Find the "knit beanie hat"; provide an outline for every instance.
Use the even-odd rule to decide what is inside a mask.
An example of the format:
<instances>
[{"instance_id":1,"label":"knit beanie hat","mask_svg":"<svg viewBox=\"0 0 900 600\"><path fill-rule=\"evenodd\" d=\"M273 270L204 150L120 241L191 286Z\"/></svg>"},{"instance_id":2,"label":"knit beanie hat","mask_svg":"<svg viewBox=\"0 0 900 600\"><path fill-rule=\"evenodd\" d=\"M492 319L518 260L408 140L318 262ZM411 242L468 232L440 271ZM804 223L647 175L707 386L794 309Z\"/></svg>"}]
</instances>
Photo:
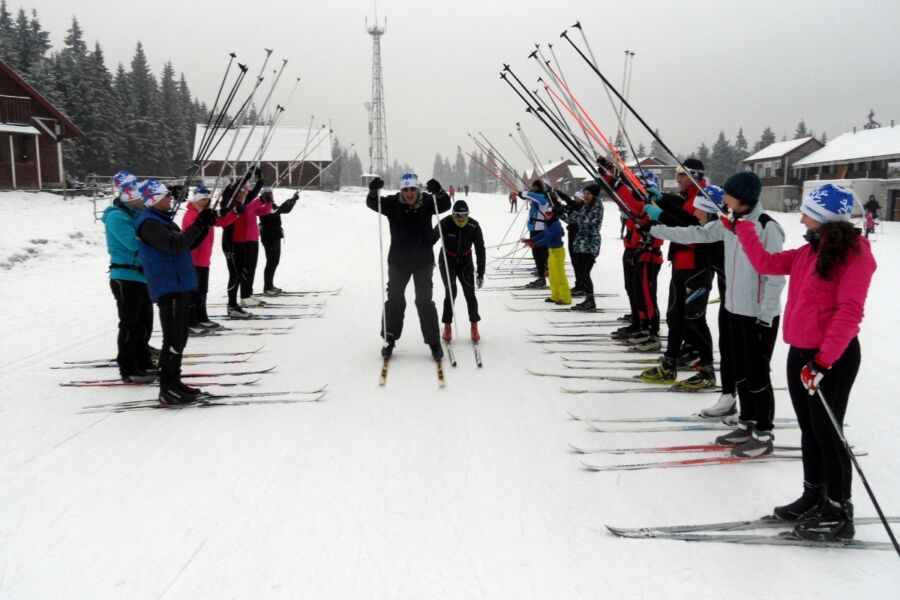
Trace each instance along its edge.
<instances>
[{"instance_id":1,"label":"knit beanie hat","mask_svg":"<svg viewBox=\"0 0 900 600\"><path fill-rule=\"evenodd\" d=\"M696 158L692 157L685 160L683 164L683 169L680 165L676 170L676 174L683 174L687 169L690 173L693 178L702 177L705 171L704 163Z\"/></svg>"},{"instance_id":2,"label":"knit beanie hat","mask_svg":"<svg viewBox=\"0 0 900 600\"><path fill-rule=\"evenodd\" d=\"M759 177L754 173L750 171L743 171L734 174L727 179L723 187L725 193L731 196L747 206L754 207L758 202L762 186Z\"/></svg>"},{"instance_id":3,"label":"knit beanie hat","mask_svg":"<svg viewBox=\"0 0 900 600\"><path fill-rule=\"evenodd\" d=\"M197 201L211 198L211 191L206 185L201 183L195 187L192 197L193 201Z\"/></svg>"},{"instance_id":4,"label":"knit beanie hat","mask_svg":"<svg viewBox=\"0 0 900 600\"><path fill-rule=\"evenodd\" d=\"M825 223L833 221L850 221L854 205L856 201L855 194L849 189L833 184L825 184L810 191L804 198L800 209L801 213L821 223Z\"/></svg>"},{"instance_id":5,"label":"knit beanie hat","mask_svg":"<svg viewBox=\"0 0 900 600\"><path fill-rule=\"evenodd\" d=\"M649 189L651 188L659 190L660 188L660 179L658 175L650 171L641 170L638 174L639 179L641 180L645 188Z\"/></svg>"},{"instance_id":6,"label":"knit beanie hat","mask_svg":"<svg viewBox=\"0 0 900 600\"><path fill-rule=\"evenodd\" d=\"M169 191L167 187L157 180L152 178L143 182L139 187L140 194L145 206L152 207L168 195Z\"/></svg>"},{"instance_id":7,"label":"knit beanie hat","mask_svg":"<svg viewBox=\"0 0 900 600\"><path fill-rule=\"evenodd\" d=\"M713 185L708 185L704 188L709 199L701 193L696 196L693 204L694 208L710 213L718 213L724 205L724 198L725 192L721 187Z\"/></svg>"},{"instance_id":8,"label":"knit beanie hat","mask_svg":"<svg viewBox=\"0 0 900 600\"><path fill-rule=\"evenodd\" d=\"M119 188L119 198L121 202L128 203L142 200L142 198L138 188L139 183L135 177L131 180L124 181Z\"/></svg>"},{"instance_id":9,"label":"knit beanie hat","mask_svg":"<svg viewBox=\"0 0 900 600\"><path fill-rule=\"evenodd\" d=\"M452 214L454 215L469 214L469 208L467 204L464 200L457 200L453 205L452 210Z\"/></svg>"},{"instance_id":10,"label":"knit beanie hat","mask_svg":"<svg viewBox=\"0 0 900 600\"><path fill-rule=\"evenodd\" d=\"M412 188L419 189L419 183L418 178L416 174L412 172L406 172L401 175L400 186L402 191L402 189Z\"/></svg>"},{"instance_id":11,"label":"knit beanie hat","mask_svg":"<svg viewBox=\"0 0 900 600\"><path fill-rule=\"evenodd\" d=\"M124 184L130 182L136 182L137 180L133 174L126 170L122 170L116 174L113 178L113 185L115 193L119 193L119 192Z\"/></svg>"},{"instance_id":12,"label":"knit beanie hat","mask_svg":"<svg viewBox=\"0 0 900 600\"><path fill-rule=\"evenodd\" d=\"M586 186L585 185L584 190L589 192L596 198L598 198L600 194L600 186L597 184L590 184Z\"/></svg>"}]
</instances>

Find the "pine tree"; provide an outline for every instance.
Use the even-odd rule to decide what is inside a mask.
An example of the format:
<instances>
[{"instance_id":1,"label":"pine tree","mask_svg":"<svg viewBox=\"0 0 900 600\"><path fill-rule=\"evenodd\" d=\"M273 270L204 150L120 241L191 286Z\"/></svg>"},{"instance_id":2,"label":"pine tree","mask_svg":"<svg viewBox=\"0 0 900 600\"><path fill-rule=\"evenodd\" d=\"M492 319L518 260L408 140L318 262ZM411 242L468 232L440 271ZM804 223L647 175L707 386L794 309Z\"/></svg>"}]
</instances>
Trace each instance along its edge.
<instances>
[{"instance_id":1,"label":"pine tree","mask_svg":"<svg viewBox=\"0 0 900 600\"><path fill-rule=\"evenodd\" d=\"M721 131L712 149L709 163L705 163L707 177L711 182L722 184L734 171L734 148L726 138L723 131Z\"/></svg>"},{"instance_id":2,"label":"pine tree","mask_svg":"<svg viewBox=\"0 0 900 600\"><path fill-rule=\"evenodd\" d=\"M55 58L55 88L62 100L62 108L69 118L80 127L85 127L89 130L94 123L91 112L96 108L89 96L91 91L86 80L87 46L77 19L73 17L71 27L67 32L62 49ZM77 174L86 173L85 156L85 149L89 145L78 140L68 140L63 146L64 157L68 170Z\"/></svg>"},{"instance_id":3,"label":"pine tree","mask_svg":"<svg viewBox=\"0 0 900 600\"><path fill-rule=\"evenodd\" d=\"M458 146L452 176L453 184L460 188L467 182L466 166L466 160L460 148Z\"/></svg>"},{"instance_id":4,"label":"pine tree","mask_svg":"<svg viewBox=\"0 0 900 600\"><path fill-rule=\"evenodd\" d=\"M443 177L443 171L444 161L440 153L437 153L435 156L433 165L432 170L432 177L440 181Z\"/></svg>"},{"instance_id":5,"label":"pine tree","mask_svg":"<svg viewBox=\"0 0 900 600\"><path fill-rule=\"evenodd\" d=\"M644 158L648 155L646 153L646 148L643 142L640 142L636 150L637 154L637 158Z\"/></svg>"},{"instance_id":6,"label":"pine tree","mask_svg":"<svg viewBox=\"0 0 900 600\"><path fill-rule=\"evenodd\" d=\"M827 133L823 131L823 132L820 138L819 139L823 144L827 144L828 138Z\"/></svg>"},{"instance_id":7,"label":"pine tree","mask_svg":"<svg viewBox=\"0 0 900 600\"><path fill-rule=\"evenodd\" d=\"M706 172L709 173L709 167L711 163L711 156L709 148L707 147L705 143L701 143L700 148L699 146L694 157L701 161L707 170ZM682 164L685 161L681 160Z\"/></svg>"},{"instance_id":8,"label":"pine tree","mask_svg":"<svg viewBox=\"0 0 900 600\"><path fill-rule=\"evenodd\" d=\"M131 87L130 122L127 127L129 138L129 155L138 171L159 176L164 165L161 153L161 146L169 141L161 128L159 120L162 114L157 83L151 71L141 43L137 42L135 53L131 63L131 70L127 77Z\"/></svg>"},{"instance_id":9,"label":"pine tree","mask_svg":"<svg viewBox=\"0 0 900 600\"><path fill-rule=\"evenodd\" d=\"M181 99L178 92L178 85L175 80L175 72L171 62L165 62L159 86L160 130L167 140L165 148L159 154L161 173L176 175L186 174L190 161L190 150L185 142L189 137L187 130L186 116L183 112Z\"/></svg>"},{"instance_id":10,"label":"pine tree","mask_svg":"<svg viewBox=\"0 0 900 600\"><path fill-rule=\"evenodd\" d=\"M130 138L134 103L132 97L127 73L122 63L119 63L113 79L112 90L112 101L114 110L121 118L122 126L114 141L115 149L113 153L119 164L118 168L127 169L137 174L141 174L136 165L137 158Z\"/></svg>"},{"instance_id":11,"label":"pine tree","mask_svg":"<svg viewBox=\"0 0 900 600\"><path fill-rule=\"evenodd\" d=\"M14 43L15 37L15 24L9 11L7 5L6 0L0 0L0 59L11 65L18 64L17 49Z\"/></svg>"},{"instance_id":12,"label":"pine tree","mask_svg":"<svg viewBox=\"0 0 900 600\"><path fill-rule=\"evenodd\" d=\"M758 152L763 149L776 142L776 137L774 133L771 128L767 126L762 133L760 139L754 146L753 151L754 153Z\"/></svg>"},{"instance_id":13,"label":"pine tree","mask_svg":"<svg viewBox=\"0 0 900 600\"><path fill-rule=\"evenodd\" d=\"M736 170L739 170L741 162L750 155L749 150L749 145L744 135L742 126L736 137L734 145L735 156L736 162L737 160Z\"/></svg>"},{"instance_id":14,"label":"pine tree","mask_svg":"<svg viewBox=\"0 0 900 600\"><path fill-rule=\"evenodd\" d=\"M809 137L810 133L808 132L807 127L804 120L802 118L796 128L793 139L799 139Z\"/></svg>"},{"instance_id":15,"label":"pine tree","mask_svg":"<svg viewBox=\"0 0 900 600\"><path fill-rule=\"evenodd\" d=\"M668 163L670 160L668 153L664 150L661 144L657 141L656 137L661 137L658 128L655 132L656 136L651 143L649 155L654 157L660 160Z\"/></svg>"}]
</instances>

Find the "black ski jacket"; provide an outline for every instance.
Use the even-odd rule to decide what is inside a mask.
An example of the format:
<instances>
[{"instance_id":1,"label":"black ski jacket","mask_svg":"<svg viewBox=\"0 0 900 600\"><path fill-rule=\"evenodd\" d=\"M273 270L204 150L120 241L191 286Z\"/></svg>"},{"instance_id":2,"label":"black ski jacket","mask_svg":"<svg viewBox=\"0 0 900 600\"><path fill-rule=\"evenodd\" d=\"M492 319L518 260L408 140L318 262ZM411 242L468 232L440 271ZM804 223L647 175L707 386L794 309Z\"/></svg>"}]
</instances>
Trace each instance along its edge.
<instances>
[{"instance_id":1,"label":"black ski jacket","mask_svg":"<svg viewBox=\"0 0 900 600\"><path fill-rule=\"evenodd\" d=\"M436 199L438 215L451 209L451 197L443 189L435 196L421 191L416 204L410 205L404 201L399 193L381 197L381 212L389 221L391 236L391 242L387 262L400 268L412 270L434 263L431 238L432 230L432 217L435 213L435 201ZM365 204L372 210L378 212L379 204L377 191L370 191Z\"/></svg>"},{"instance_id":2,"label":"black ski jacket","mask_svg":"<svg viewBox=\"0 0 900 600\"><path fill-rule=\"evenodd\" d=\"M433 229L431 239L434 244L440 240L439 226L443 234L444 245L446 249L448 265L457 266L471 263L473 246L475 251L477 265L476 272L479 277L484 276L486 264L486 255L482 230L479 223L475 219L469 218L465 227L457 227L451 215L442 219ZM439 255L438 260L442 262L443 258Z\"/></svg>"},{"instance_id":3,"label":"black ski jacket","mask_svg":"<svg viewBox=\"0 0 900 600\"><path fill-rule=\"evenodd\" d=\"M260 240L264 242L269 241L276 241L284 238L284 232L282 226L281 215L290 213L293 209L297 201L297 198L290 198L280 205L275 206L270 214L260 216L259 220Z\"/></svg>"}]
</instances>

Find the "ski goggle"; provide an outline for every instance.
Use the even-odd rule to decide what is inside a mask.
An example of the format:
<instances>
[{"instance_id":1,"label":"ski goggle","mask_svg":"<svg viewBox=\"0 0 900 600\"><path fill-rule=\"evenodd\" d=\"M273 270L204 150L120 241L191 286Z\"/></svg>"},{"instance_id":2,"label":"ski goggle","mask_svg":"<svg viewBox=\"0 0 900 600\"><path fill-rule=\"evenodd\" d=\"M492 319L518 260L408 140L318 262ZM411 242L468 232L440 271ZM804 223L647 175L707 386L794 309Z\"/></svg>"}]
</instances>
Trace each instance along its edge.
<instances>
[{"instance_id":1,"label":"ski goggle","mask_svg":"<svg viewBox=\"0 0 900 600\"><path fill-rule=\"evenodd\" d=\"M454 219L456 219L460 220L468 217L469 212L464 212L466 213L453 213L452 215Z\"/></svg>"}]
</instances>

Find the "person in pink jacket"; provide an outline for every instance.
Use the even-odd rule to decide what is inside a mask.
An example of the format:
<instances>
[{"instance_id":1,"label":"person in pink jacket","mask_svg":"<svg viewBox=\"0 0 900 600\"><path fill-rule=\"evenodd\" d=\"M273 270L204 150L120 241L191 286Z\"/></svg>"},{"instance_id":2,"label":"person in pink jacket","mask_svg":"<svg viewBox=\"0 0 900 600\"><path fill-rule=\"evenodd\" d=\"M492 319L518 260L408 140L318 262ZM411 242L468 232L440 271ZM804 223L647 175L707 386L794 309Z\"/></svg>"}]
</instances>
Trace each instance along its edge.
<instances>
[{"instance_id":1,"label":"person in pink jacket","mask_svg":"<svg viewBox=\"0 0 900 600\"><path fill-rule=\"evenodd\" d=\"M760 242L753 222L729 221L754 268L762 275L790 275L787 301L783 317L783 338L790 346L787 362L788 387L801 431L804 489L801 497L792 503L774 508L774 517L796 523L792 535L802 539L819 540L848 540L855 535L851 497L852 462L823 405L827 401L842 428L850 392L860 366L861 356L858 335L870 282L877 267L868 241L850 222L854 201L853 192L833 184L826 184L811 191L803 200L801 210L807 244L797 249L769 254Z\"/></svg>"},{"instance_id":2,"label":"person in pink jacket","mask_svg":"<svg viewBox=\"0 0 900 600\"><path fill-rule=\"evenodd\" d=\"M206 301L208 292L209 272L212 251L214 243L214 228L210 228L208 235L202 240L200 244L191 250L191 256L198 279L198 289L194 292L191 302L189 317L189 331L193 334L201 334L211 329L219 328L219 324L210 320L207 311ZM212 191L203 183L197 185L183 217L182 229L186 229L194 222L201 211L209 206ZM215 227L225 227L237 220L237 214L229 209L224 215L217 218Z\"/></svg>"},{"instance_id":3,"label":"person in pink jacket","mask_svg":"<svg viewBox=\"0 0 900 600\"><path fill-rule=\"evenodd\" d=\"M271 187L263 187L258 197L253 199L245 205L235 225L235 234L237 238L237 230L242 229L243 247L243 254L241 262L240 283L240 294L242 307L262 305L260 300L252 297L256 269L258 261L260 239L258 217L270 214L273 206L273 195Z\"/></svg>"}]
</instances>

